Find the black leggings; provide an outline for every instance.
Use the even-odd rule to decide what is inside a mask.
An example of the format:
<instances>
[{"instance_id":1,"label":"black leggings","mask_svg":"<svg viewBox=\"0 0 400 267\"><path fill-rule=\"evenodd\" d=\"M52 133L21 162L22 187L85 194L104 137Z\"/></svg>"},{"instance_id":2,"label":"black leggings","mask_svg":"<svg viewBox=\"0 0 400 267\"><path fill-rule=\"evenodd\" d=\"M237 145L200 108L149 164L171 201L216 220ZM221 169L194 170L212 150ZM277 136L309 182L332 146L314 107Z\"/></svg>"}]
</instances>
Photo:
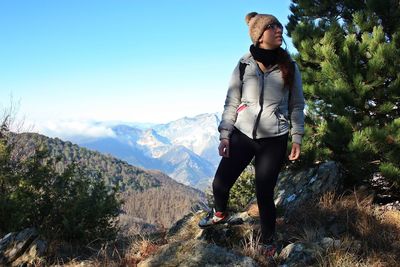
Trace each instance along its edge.
<instances>
[{"instance_id":1,"label":"black leggings","mask_svg":"<svg viewBox=\"0 0 400 267\"><path fill-rule=\"evenodd\" d=\"M218 168L212 185L216 211L226 211L229 196L229 192L232 187L239 176L255 156L255 180L257 201L259 209L262 239L262 242L267 242L272 238L275 231L276 215L276 208L274 202L274 190L280 170L285 160L287 146L288 134L275 137L254 140L248 137L235 128L230 139L229 154L229 158L222 158Z\"/></svg>"}]
</instances>

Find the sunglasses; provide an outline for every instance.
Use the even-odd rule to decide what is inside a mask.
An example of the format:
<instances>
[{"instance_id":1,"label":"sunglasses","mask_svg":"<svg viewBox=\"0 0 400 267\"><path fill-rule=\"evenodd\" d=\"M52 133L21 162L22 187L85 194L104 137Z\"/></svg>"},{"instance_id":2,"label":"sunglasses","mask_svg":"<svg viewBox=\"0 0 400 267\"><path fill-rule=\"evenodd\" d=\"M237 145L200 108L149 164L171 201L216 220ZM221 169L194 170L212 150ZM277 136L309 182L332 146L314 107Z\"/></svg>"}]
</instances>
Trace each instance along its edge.
<instances>
[{"instance_id":1,"label":"sunglasses","mask_svg":"<svg viewBox=\"0 0 400 267\"><path fill-rule=\"evenodd\" d=\"M272 29L272 30L276 30L278 29L283 30L283 25L280 23L275 23L277 22L269 24L265 27L265 30Z\"/></svg>"}]
</instances>

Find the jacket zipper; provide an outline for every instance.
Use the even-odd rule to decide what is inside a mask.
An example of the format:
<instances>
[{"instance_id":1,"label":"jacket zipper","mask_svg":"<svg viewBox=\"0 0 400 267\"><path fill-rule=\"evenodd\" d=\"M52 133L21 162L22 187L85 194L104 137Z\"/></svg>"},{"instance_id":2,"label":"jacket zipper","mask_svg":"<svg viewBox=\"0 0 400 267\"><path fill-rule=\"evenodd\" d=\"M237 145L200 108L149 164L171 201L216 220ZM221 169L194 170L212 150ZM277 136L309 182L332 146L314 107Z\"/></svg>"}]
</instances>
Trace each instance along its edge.
<instances>
[{"instance_id":1,"label":"jacket zipper","mask_svg":"<svg viewBox=\"0 0 400 267\"><path fill-rule=\"evenodd\" d=\"M280 133L280 126L281 122L280 115L281 111L280 113L279 105L277 108L275 108L274 114L277 118L278 123L278 127L276 132L277 134Z\"/></svg>"},{"instance_id":2,"label":"jacket zipper","mask_svg":"<svg viewBox=\"0 0 400 267\"><path fill-rule=\"evenodd\" d=\"M259 101L260 105L260 111L257 116L254 126L252 134L254 140L257 136L257 130L258 126L261 116L261 115L263 111L263 107L264 97L263 98L264 92L264 74L260 76L262 76L262 84ZM267 77L269 74L268 72Z\"/></svg>"}]
</instances>

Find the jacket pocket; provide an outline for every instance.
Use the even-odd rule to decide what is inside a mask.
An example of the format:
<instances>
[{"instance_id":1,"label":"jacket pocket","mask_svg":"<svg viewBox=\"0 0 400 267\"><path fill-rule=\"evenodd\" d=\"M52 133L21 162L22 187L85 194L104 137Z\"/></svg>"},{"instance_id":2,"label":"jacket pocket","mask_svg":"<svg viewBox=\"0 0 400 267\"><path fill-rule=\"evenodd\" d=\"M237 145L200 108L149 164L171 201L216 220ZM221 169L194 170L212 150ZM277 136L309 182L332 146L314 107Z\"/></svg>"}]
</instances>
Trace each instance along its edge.
<instances>
[{"instance_id":1,"label":"jacket pocket","mask_svg":"<svg viewBox=\"0 0 400 267\"><path fill-rule=\"evenodd\" d=\"M278 133L280 133L285 132L289 130L289 126L288 115L283 114L279 108L279 107L274 111L277 121L277 129Z\"/></svg>"},{"instance_id":2,"label":"jacket pocket","mask_svg":"<svg viewBox=\"0 0 400 267\"><path fill-rule=\"evenodd\" d=\"M240 130L245 133L250 133L253 128L256 116L257 116L257 107L252 103L250 103L246 102L248 103L243 103L243 108L241 108L242 105L239 106L237 110L237 118L234 126Z\"/></svg>"},{"instance_id":3,"label":"jacket pocket","mask_svg":"<svg viewBox=\"0 0 400 267\"><path fill-rule=\"evenodd\" d=\"M248 107L247 103L242 103L242 105L241 103L237 109L236 108L236 113L239 113L244 110L248 108Z\"/></svg>"}]
</instances>

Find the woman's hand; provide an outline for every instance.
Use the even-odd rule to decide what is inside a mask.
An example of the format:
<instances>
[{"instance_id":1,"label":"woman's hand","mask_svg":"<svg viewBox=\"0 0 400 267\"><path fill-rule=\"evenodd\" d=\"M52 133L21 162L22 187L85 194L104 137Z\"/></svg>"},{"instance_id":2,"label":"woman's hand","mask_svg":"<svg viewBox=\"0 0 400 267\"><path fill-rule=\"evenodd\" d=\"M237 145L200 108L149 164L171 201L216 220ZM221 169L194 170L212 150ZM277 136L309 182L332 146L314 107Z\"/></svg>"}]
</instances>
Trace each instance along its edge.
<instances>
[{"instance_id":1,"label":"woman's hand","mask_svg":"<svg viewBox=\"0 0 400 267\"><path fill-rule=\"evenodd\" d=\"M292 143L292 145L291 152L289 156L289 160L297 160L299 158L301 150L301 145L297 143Z\"/></svg>"},{"instance_id":2,"label":"woman's hand","mask_svg":"<svg viewBox=\"0 0 400 267\"><path fill-rule=\"evenodd\" d=\"M228 158L229 156L229 139L222 139L221 138L220 143L218 147L219 153L220 156Z\"/></svg>"}]
</instances>

